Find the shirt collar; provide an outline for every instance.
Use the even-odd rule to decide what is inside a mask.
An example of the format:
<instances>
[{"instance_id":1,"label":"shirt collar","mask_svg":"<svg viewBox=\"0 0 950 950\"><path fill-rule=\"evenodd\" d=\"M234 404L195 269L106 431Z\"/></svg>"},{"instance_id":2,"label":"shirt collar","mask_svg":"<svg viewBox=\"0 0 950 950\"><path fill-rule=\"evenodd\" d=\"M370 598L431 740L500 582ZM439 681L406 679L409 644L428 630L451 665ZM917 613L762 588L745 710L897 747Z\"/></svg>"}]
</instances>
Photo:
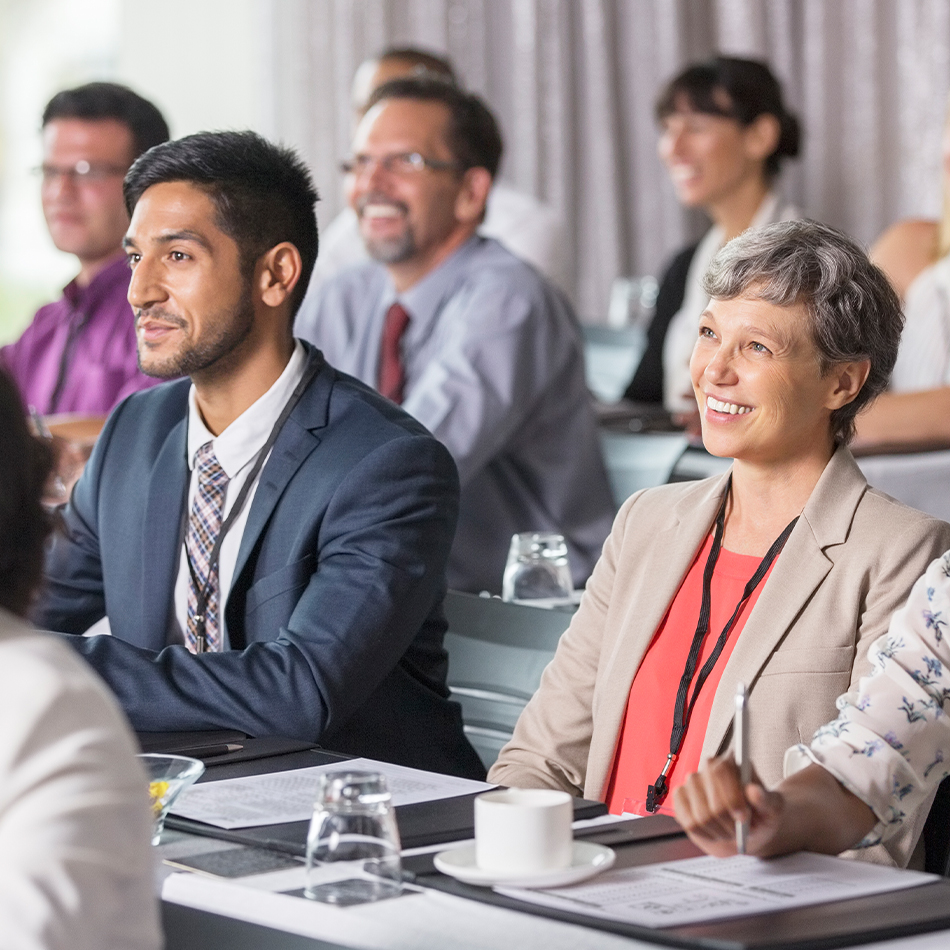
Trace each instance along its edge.
<instances>
[{"instance_id":1,"label":"shirt collar","mask_svg":"<svg viewBox=\"0 0 950 950\"><path fill-rule=\"evenodd\" d=\"M441 310L444 300L454 292L458 278L465 270L467 260L485 239L477 235L473 235L440 265L402 294L397 293L387 274L387 290L384 295L383 304L386 310L397 298L410 315L412 323L409 325L415 330L422 329L432 321Z\"/></svg>"},{"instance_id":2,"label":"shirt collar","mask_svg":"<svg viewBox=\"0 0 950 950\"><path fill-rule=\"evenodd\" d=\"M289 362L272 387L216 437L207 428L197 407L194 384L190 387L189 396L187 455L189 471L194 469L196 452L207 442L212 441L214 453L229 479L233 479L244 467L250 463L266 442L276 421L304 373L307 353L298 339Z\"/></svg>"},{"instance_id":3,"label":"shirt collar","mask_svg":"<svg viewBox=\"0 0 950 950\"><path fill-rule=\"evenodd\" d=\"M63 290L63 295L69 303L75 307L85 301L92 301L106 294L117 284L122 283L128 286L130 275L127 258L124 254L108 265L97 273L87 286L81 287L74 278Z\"/></svg>"}]
</instances>

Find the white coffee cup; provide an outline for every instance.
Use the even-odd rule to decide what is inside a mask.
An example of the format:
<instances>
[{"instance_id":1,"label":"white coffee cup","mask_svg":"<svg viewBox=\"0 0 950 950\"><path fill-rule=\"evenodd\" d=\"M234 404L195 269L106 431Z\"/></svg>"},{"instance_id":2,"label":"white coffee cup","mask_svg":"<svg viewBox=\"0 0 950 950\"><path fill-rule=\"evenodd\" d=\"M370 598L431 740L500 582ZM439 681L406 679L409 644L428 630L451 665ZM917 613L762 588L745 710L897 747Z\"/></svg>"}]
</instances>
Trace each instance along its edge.
<instances>
[{"instance_id":1,"label":"white coffee cup","mask_svg":"<svg viewBox=\"0 0 950 950\"><path fill-rule=\"evenodd\" d=\"M573 842L572 828L573 812L571 795L562 791L539 789L506 789L486 793L475 799L475 850L477 867L486 871L507 874L524 874L551 869L568 867L572 862Z\"/></svg>"}]
</instances>

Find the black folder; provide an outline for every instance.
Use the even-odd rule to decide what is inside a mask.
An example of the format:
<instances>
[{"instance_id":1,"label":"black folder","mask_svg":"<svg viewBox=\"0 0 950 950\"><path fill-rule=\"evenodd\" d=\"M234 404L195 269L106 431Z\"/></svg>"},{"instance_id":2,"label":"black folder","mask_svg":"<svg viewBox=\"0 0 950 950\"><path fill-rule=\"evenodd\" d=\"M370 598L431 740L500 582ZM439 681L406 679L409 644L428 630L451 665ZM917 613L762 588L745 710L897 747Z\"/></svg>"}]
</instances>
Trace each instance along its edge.
<instances>
[{"instance_id":1,"label":"black folder","mask_svg":"<svg viewBox=\"0 0 950 950\"><path fill-rule=\"evenodd\" d=\"M154 753L170 755L185 755L200 759L208 766L220 766L286 755L296 752L317 749L316 745L312 742L282 737L248 737L242 732L231 730L216 730L195 732L140 732L136 734L140 747L144 753ZM240 747L234 751L221 754L220 747L233 744ZM201 754L206 749L209 755ZM214 777L226 777L221 774Z\"/></svg>"},{"instance_id":2,"label":"black folder","mask_svg":"<svg viewBox=\"0 0 950 950\"><path fill-rule=\"evenodd\" d=\"M466 795L400 806L395 809L402 847L408 849L469 839L474 836L474 800L480 792ZM240 829L226 830L172 814L166 819L166 827L190 833L301 856L305 855L309 821L303 821ZM607 812L603 803L575 799L574 804L574 819L591 818Z\"/></svg>"},{"instance_id":3,"label":"black folder","mask_svg":"<svg viewBox=\"0 0 950 950\"><path fill-rule=\"evenodd\" d=\"M950 928L950 879L935 877L933 883L899 891L716 922L663 929L654 929L545 907L495 893L491 888L471 886L436 872L428 854L404 860L416 884L527 913L668 946L714 950L820 950L843 947ZM611 843L617 849L617 866L633 866L688 857L701 853L665 817L643 818L617 830L628 839Z\"/></svg>"}]
</instances>

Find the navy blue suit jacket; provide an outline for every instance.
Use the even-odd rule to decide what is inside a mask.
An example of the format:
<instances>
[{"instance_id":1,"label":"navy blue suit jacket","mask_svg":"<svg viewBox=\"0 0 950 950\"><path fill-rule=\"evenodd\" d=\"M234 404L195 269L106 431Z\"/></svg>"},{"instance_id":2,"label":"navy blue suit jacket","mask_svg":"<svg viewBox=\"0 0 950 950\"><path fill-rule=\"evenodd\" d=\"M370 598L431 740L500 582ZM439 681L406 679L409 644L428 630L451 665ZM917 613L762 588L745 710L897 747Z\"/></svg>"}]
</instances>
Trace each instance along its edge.
<instances>
[{"instance_id":1,"label":"navy blue suit jacket","mask_svg":"<svg viewBox=\"0 0 950 950\"><path fill-rule=\"evenodd\" d=\"M78 635L107 614L113 635L69 639L116 693L135 729L151 731L235 728L252 735L284 735L318 741L327 748L433 770L478 777L483 769L462 731L459 707L448 699L444 634L445 565L455 529L459 490L456 469L448 451L408 415L359 382L334 370L310 347L307 359L323 365L280 433L252 501L225 610L231 651L194 656L183 646L167 646L184 526L189 474L186 461L188 379L129 396L111 415L64 512L68 534L57 537L48 556L46 584L33 619L47 629Z\"/></svg>"}]
</instances>

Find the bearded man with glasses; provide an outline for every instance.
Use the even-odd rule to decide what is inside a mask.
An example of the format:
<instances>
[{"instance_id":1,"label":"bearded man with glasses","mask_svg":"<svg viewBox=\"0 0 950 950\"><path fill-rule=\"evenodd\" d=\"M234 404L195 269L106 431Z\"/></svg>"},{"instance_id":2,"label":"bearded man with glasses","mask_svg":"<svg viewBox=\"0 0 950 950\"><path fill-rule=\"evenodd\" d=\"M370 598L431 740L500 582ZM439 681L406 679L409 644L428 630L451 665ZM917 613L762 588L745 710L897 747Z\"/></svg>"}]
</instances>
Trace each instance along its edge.
<instances>
[{"instance_id":1,"label":"bearded man with glasses","mask_svg":"<svg viewBox=\"0 0 950 950\"><path fill-rule=\"evenodd\" d=\"M460 517L448 569L449 586L458 590L499 592L511 534L524 531L559 532L567 541L575 585L586 581L611 526L613 507L584 378L582 349L576 317L563 294L535 270L494 241L477 233L503 149L496 121L481 99L437 78L396 78L375 90L355 133L352 156L343 163L349 203L359 219L361 237L373 261L344 271L309 294L297 315L297 334L320 347L332 363L399 403L449 448L459 469L462 488Z\"/></svg>"},{"instance_id":2,"label":"bearded man with glasses","mask_svg":"<svg viewBox=\"0 0 950 950\"><path fill-rule=\"evenodd\" d=\"M65 287L61 299L41 308L19 340L0 349L0 360L16 381L25 402L42 414L65 412L103 418L125 395L156 383L138 369L133 315L126 299L130 277L121 242L129 223L122 192L123 175L139 155L170 137L167 124L156 106L125 87L112 83L96 82L55 94L43 112L43 163L38 169L44 215L55 247L78 258L79 274Z\"/></svg>"}]
</instances>

